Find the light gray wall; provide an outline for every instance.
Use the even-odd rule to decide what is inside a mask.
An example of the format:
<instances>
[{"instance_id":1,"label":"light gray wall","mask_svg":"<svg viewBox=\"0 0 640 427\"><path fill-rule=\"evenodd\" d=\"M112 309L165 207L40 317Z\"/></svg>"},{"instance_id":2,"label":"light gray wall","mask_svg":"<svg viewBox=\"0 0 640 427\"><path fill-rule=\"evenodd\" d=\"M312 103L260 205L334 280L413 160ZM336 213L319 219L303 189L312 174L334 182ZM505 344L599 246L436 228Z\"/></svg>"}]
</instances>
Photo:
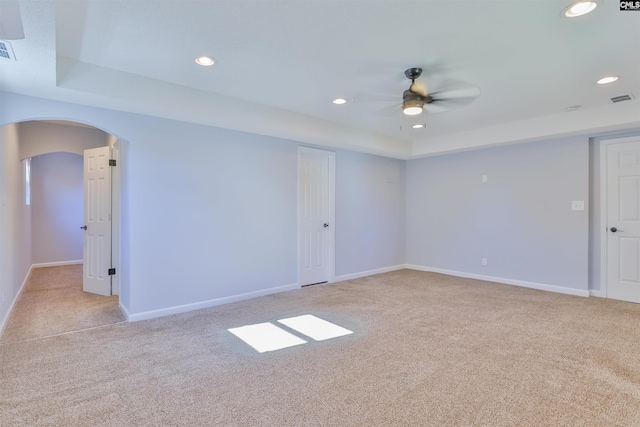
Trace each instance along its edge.
<instances>
[{"instance_id":1,"label":"light gray wall","mask_svg":"<svg viewBox=\"0 0 640 427\"><path fill-rule=\"evenodd\" d=\"M124 179L123 253L121 303L132 314L296 283L296 206L297 146L294 142L126 113L3 93L0 125L36 118L63 118L92 124L126 141L120 169ZM383 181L386 159L343 151L337 151L337 179L340 185L336 201L337 275L344 275L393 266L400 262L494 277L585 289L589 269L587 251L589 231L588 212L571 212L570 200L589 200L589 163L587 138L573 138L489 149L410 161L405 166L406 204L402 208L402 185ZM372 228L386 244L371 244ZM405 221L406 236L392 238ZM481 257L488 257L489 266L480 266ZM406 253L397 248L405 238ZM488 174L488 184L482 184L481 175ZM397 218L405 208L405 218Z\"/></svg>"},{"instance_id":2,"label":"light gray wall","mask_svg":"<svg viewBox=\"0 0 640 427\"><path fill-rule=\"evenodd\" d=\"M122 197L126 212L122 225L128 245L122 255L126 280L121 285L121 304L132 315L256 292L297 283L297 142L138 115L3 93L4 108L0 112L0 123L11 123L36 118L56 117L92 124L127 142L121 170L126 187ZM340 193L336 208L336 220L344 224L343 232L352 232L350 240L337 239L336 253L346 257L336 265L341 274L356 274L361 268L376 269L393 266L403 258L402 236L387 240L390 247L371 248L369 231L355 225L357 219L371 221L364 215L374 213L382 216L372 221L380 236L392 236L403 221L401 208L393 204L392 200L402 201L402 185L383 182L382 178L387 176L385 161L379 157L353 154L341 151L337 155L337 180L366 195L381 190L383 194L377 198L371 197L359 205L349 204L345 193ZM372 261L365 261L361 254L373 252Z\"/></svg>"},{"instance_id":3,"label":"light gray wall","mask_svg":"<svg viewBox=\"0 0 640 427\"><path fill-rule=\"evenodd\" d=\"M588 207L583 211L571 211L571 200L589 201L589 150L587 138L571 138L502 147L408 161L406 167L407 191L406 258L408 264L506 279L584 290L588 289L588 244L589 232ZM483 267L480 260L487 257L488 265ZM487 183L482 182L482 175L487 175Z\"/></svg>"},{"instance_id":4,"label":"light gray wall","mask_svg":"<svg viewBox=\"0 0 640 427\"><path fill-rule=\"evenodd\" d=\"M145 117L136 119L135 134L130 137L129 165L131 264L131 303L135 313L252 292L297 283L296 203L297 197L297 145L288 141Z\"/></svg>"},{"instance_id":5,"label":"light gray wall","mask_svg":"<svg viewBox=\"0 0 640 427\"><path fill-rule=\"evenodd\" d=\"M20 158L23 159L53 152L67 152L82 155L85 149L94 148L108 145L109 135L101 130L94 128L79 127L35 121L28 121L19 124L20 136Z\"/></svg>"},{"instance_id":6,"label":"light gray wall","mask_svg":"<svg viewBox=\"0 0 640 427\"><path fill-rule=\"evenodd\" d=\"M17 297L19 290L27 275L31 264L31 210L25 203L24 170L19 158L19 137L17 125L7 125L0 128L0 330L5 326L9 314L9 310Z\"/></svg>"},{"instance_id":7,"label":"light gray wall","mask_svg":"<svg viewBox=\"0 0 640 427\"><path fill-rule=\"evenodd\" d=\"M31 182L32 208L32 238L33 264L83 260L83 232L80 228L83 224L83 157L77 154L67 153L51 153L37 156L32 158L31 165L32 178Z\"/></svg>"},{"instance_id":8,"label":"light gray wall","mask_svg":"<svg viewBox=\"0 0 640 427\"><path fill-rule=\"evenodd\" d=\"M396 266L404 264L405 195L404 176L404 161L345 151L338 151L336 162L336 276L370 271L382 267Z\"/></svg>"}]
</instances>

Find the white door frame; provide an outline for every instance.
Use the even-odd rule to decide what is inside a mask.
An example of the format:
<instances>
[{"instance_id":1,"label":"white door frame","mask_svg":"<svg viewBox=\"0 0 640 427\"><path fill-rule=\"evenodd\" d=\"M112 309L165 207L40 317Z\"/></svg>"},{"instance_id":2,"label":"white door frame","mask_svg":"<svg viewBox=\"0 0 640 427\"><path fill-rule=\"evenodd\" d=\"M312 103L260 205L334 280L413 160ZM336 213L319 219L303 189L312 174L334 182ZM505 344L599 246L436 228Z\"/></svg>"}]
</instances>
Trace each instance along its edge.
<instances>
[{"instance_id":1,"label":"white door frame","mask_svg":"<svg viewBox=\"0 0 640 427\"><path fill-rule=\"evenodd\" d=\"M301 175L300 171L301 159L302 154L313 154L328 155L329 165L328 178L329 182L328 191L328 221L330 225L327 230L327 247L328 245L327 256L329 265L328 270L327 284L335 281L335 169L335 160L336 156L335 152L302 146L298 146L298 179L297 198L298 202L297 213L298 222L297 239L298 263L298 282L300 285L300 272L302 264L301 235L300 224L301 213L299 196L300 192Z\"/></svg>"},{"instance_id":2,"label":"white door frame","mask_svg":"<svg viewBox=\"0 0 640 427\"><path fill-rule=\"evenodd\" d=\"M606 139L600 140L600 160L599 164L600 170L600 291L603 298L608 298L608 243L608 219L607 214L608 210L607 191L607 176L608 172L607 163L607 149L610 145L629 142L638 140L640 136L632 136L628 137Z\"/></svg>"},{"instance_id":3,"label":"white door frame","mask_svg":"<svg viewBox=\"0 0 640 427\"><path fill-rule=\"evenodd\" d=\"M121 140L117 139L110 144L111 148L111 159L116 160L116 166L112 168L111 178L112 180L112 207L111 205L112 214L111 259L111 266L116 269L116 274L111 277L112 295L120 295L120 223L121 219L120 214L120 155L120 150Z\"/></svg>"}]
</instances>

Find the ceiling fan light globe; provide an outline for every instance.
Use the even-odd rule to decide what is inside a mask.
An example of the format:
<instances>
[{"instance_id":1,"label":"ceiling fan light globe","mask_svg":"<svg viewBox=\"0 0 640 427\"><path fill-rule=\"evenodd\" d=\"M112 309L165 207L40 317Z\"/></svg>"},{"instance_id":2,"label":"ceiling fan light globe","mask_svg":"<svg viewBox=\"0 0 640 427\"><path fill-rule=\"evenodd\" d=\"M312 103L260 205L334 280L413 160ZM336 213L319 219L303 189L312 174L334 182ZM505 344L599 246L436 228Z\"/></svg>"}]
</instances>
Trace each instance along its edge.
<instances>
[{"instance_id":1,"label":"ceiling fan light globe","mask_svg":"<svg viewBox=\"0 0 640 427\"><path fill-rule=\"evenodd\" d=\"M404 101L402 106L403 112L406 115L413 116L422 113L424 102L418 99L410 99Z\"/></svg>"},{"instance_id":2,"label":"ceiling fan light globe","mask_svg":"<svg viewBox=\"0 0 640 427\"><path fill-rule=\"evenodd\" d=\"M403 109L404 114L409 116L418 115L422 112L422 108L420 107L408 107Z\"/></svg>"}]
</instances>

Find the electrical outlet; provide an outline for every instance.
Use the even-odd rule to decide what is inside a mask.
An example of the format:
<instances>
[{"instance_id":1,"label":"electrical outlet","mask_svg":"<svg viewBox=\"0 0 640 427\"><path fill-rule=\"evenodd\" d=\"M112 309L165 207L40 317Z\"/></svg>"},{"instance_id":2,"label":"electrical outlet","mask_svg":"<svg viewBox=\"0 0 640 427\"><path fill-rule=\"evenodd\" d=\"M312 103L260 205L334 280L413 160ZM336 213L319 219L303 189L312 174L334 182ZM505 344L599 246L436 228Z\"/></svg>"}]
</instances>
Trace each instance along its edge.
<instances>
[{"instance_id":1,"label":"electrical outlet","mask_svg":"<svg viewBox=\"0 0 640 427\"><path fill-rule=\"evenodd\" d=\"M585 210L585 202L583 201L572 201L572 210L577 211L581 211Z\"/></svg>"},{"instance_id":2,"label":"electrical outlet","mask_svg":"<svg viewBox=\"0 0 640 427\"><path fill-rule=\"evenodd\" d=\"M483 183L487 183L488 179L487 175L482 175L482 181Z\"/></svg>"},{"instance_id":3,"label":"electrical outlet","mask_svg":"<svg viewBox=\"0 0 640 427\"><path fill-rule=\"evenodd\" d=\"M487 258L482 258L482 262L481 260L483 266L487 266Z\"/></svg>"}]
</instances>

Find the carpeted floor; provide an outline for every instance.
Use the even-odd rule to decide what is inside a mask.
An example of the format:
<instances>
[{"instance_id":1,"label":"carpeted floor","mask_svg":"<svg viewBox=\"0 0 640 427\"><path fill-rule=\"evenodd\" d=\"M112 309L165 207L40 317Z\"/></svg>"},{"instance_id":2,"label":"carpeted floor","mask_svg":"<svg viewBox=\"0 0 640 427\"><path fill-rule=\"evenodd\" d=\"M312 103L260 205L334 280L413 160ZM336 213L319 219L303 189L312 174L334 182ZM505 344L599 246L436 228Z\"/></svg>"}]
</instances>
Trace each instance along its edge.
<instances>
[{"instance_id":1,"label":"carpeted floor","mask_svg":"<svg viewBox=\"0 0 640 427\"><path fill-rule=\"evenodd\" d=\"M107 297L87 293L82 291L82 265L68 265L33 269L21 296L14 309L3 334L0 338L0 344L39 338L125 321L125 317L119 308L117 296Z\"/></svg>"},{"instance_id":2,"label":"carpeted floor","mask_svg":"<svg viewBox=\"0 0 640 427\"><path fill-rule=\"evenodd\" d=\"M227 305L136 323L123 323L30 341L3 342L0 349L0 426L60 425L67 426L522 426L640 426L640 305L595 298L582 298L424 272L402 270L329 285L311 287ZM354 331L352 335L259 354L226 329L310 313Z\"/></svg>"}]
</instances>

